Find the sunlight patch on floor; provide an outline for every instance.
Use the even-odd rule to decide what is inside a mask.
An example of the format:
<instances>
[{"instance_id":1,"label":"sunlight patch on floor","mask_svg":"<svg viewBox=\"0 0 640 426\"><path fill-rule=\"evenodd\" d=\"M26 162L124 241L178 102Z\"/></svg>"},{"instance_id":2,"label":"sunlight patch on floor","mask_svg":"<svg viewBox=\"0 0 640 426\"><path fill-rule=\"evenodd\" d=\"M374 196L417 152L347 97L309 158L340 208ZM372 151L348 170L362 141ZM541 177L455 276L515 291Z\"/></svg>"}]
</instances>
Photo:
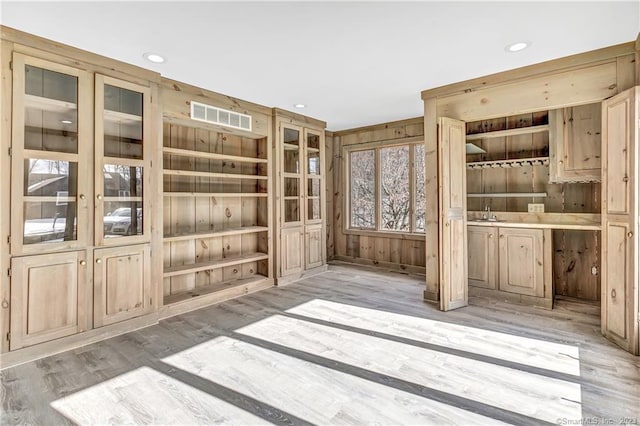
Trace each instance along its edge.
<instances>
[{"instance_id":1,"label":"sunlight patch on floor","mask_svg":"<svg viewBox=\"0 0 640 426\"><path fill-rule=\"evenodd\" d=\"M543 421L554 422L559 418L581 419L581 390L578 384L455 355L359 333L279 315L274 315L235 331L239 333L370 371L386 375L487 405L520 414Z\"/></svg>"},{"instance_id":2,"label":"sunlight patch on floor","mask_svg":"<svg viewBox=\"0 0 640 426\"><path fill-rule=\"evenodd\" d=\"M471 412L328 368L228 337L220 337L188 349L164 359L166 363L224 386L280 409L307 421L318 424L362 424L366 423L387 424L496 424L501 422Z\"/></svg>"},{"instance_id":3,"label":"sunlight patch on floor","mask_svg":"<svg viewBox=\"0 0 640 426\"><path fill-rule=\"evenodd\" d=\"M51 406L72 422L83 425L108 424L169 424L178 425L201 424L244 424L257 425L270 423L233 405L150 368L142 367L52 402Z\"/></svg>"},{"instance_id":4,"label":"sunlight patch on floor","mask_svg":"<svg viewBox=\"0 0 640 426\"><path fill-rule=\"evenodd\" d=\"M525 365L577 376L580 376L579 347L545 341L455 324L400 314L318 299L315 299L285 311L293 314L409 339L509 361Z\"/></svg>"}]
</instances>

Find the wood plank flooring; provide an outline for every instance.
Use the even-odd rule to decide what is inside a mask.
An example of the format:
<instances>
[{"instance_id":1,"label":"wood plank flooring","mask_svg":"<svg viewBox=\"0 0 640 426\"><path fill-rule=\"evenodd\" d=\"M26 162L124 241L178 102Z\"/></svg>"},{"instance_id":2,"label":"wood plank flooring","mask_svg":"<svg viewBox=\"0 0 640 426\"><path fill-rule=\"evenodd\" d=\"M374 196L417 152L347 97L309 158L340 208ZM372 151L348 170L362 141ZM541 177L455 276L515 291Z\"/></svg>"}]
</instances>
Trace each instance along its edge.
<instances>
[{"instance_id":1,"label":"wood plank flooring","mask_svg":"<svg viewBox=\"0 0 640 426\"><path fill-rule=\"evenodd\" d=\"M471 306L448 312L439 312L435 306L422 301L423 280L396 273L379 273L367 268L337 264L327 272L284 287L270 289L162 321L160 324L78 349L1 371L1 424L265 424L544 424L598 418L601 424L610 418L614 425L627 418L640 422L640 360L611 344L600 335L598 307L564 300L552 311L508 304L494 300L474 298Z\"/></svg>"}]
</instances>

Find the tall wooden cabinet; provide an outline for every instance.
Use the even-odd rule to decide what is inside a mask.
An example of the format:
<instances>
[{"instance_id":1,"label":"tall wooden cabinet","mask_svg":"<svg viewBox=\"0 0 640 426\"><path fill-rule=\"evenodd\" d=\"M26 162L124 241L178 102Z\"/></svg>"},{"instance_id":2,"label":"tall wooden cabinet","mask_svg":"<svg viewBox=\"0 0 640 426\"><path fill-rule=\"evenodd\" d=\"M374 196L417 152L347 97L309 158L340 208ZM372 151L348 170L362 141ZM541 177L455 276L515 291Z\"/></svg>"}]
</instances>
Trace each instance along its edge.
<instances>
[{"instance_id":1,"label":"tall wooden cabinet","mask_svg":"<svg viewBox=\"0 0 640 426\"><path fill-rule=\"evenodd\" d=\"M10 331L7 335L10 350L15 350L146 314L154 309L149 266L152 216L147 194L151 191L153 132L152 83L133 77L131 81L102 74L103 67L58 58L48 53L16 47L11 53L12 69L11 202L10 265Z\"/></svg>"},{"instance_id":2,"label":"tall wooden cabinet","mask_svg":"<svg viewBox=\"0 0 640 426\"><path fill-rule=\"evenodd\" d=\"M276 159L275 168L277 175L275 186L276 193L275 208L276 249L278 254L275 266L275 273L280 284L299 278L304 272L323 269L326 264L326 222L324 130L326 123L279 109L274 109L274 151Z\"/></svg>"},{"instance_id":3,"label":"tall wooden cabinet","mask_svg":"<svg viewBox=\"0 0 640 426\"><path fill-rule=\"evenodd\" d=\"M602 134L603 138L602 161L603 166L602 205L602 218L603 248L601 314L602 331L605 336L630 352L636 354L640 353L639 342L639 321L640 239L638 233L640 209L640 186L638 168L640 161L639 131L640 123L640 86L636 86L604 101L602 108Z\"/></svg>"}]
</instances>

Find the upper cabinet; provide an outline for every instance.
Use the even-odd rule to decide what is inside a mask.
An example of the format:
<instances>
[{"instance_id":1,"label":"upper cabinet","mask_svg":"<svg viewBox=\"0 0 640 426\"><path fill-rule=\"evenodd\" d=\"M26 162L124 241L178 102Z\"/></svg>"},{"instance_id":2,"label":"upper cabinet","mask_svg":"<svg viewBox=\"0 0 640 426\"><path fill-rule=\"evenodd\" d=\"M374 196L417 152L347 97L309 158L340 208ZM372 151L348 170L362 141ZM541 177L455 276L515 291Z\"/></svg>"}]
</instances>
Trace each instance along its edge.
<instances>
[{"instance_id":1,"label":"upper cabinet","mask_svg":"<svg viewBox=\"0 0 640 426\"><path fill-rule=\"evenodd\" d=\"M92 100L91 76L84 71L15 53L13 59L13 98L12 191L12 252L22 254L82 247L87 244L89 231L88 196L92 179L88 176L92 142Z\"/></svg>"},{"instance_id":2,"label":"upper cabinet","mask_svg":"<svg viewBox=\"0 0 640 426\"><path fill-rule=\"evenodd\" d=\"M553 110L549 112L550 135L550 182L556 183L573 182L599 182L601 178L601 104L597 103Z\"/></svg>"},{"instance_id":3,"label":"upper cabinet","mask_svg":"<svg viewBox=\"0 0 640 426\"><path fill-rule=\"evenodd\" d=\"M97 245L108 245L150 241L150 226L148 202L145 196L145 189L150 187L150 108L150 88L99 75L95 76L95 154L96 184L95 188L96 216L95 236Z\"/></svg>"},{"instance_id":4,"label":"upper cabinet","mask_svg":"<svg viewBox=\"0 0 640 426\"><path fill-rule=\"evenodd\" d=\"M106 245L148 242L150 238L149 210L144 195L150 181L150 88L36 58L13 53L13 109L12 174L22 178L12 180L12 254L26 254L80 248L90 245Z\"/></svg>"}]
</instances>

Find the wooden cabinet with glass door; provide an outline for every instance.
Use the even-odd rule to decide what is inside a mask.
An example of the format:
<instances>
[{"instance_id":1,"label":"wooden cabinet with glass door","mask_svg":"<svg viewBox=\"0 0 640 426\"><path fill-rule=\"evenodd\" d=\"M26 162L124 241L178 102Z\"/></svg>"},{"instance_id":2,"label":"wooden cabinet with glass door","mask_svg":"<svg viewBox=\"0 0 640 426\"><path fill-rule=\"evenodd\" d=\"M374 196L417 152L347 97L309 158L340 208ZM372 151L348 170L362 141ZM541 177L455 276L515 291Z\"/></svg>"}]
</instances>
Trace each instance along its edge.
<instances>
[{"instance_id":1,"label":"wooden cabinet with glass door","mask_svg":"<svg viewBox=\"0 0 640 426\"><path fill-rule=\"evenodd\" d=\"M91 261L92 255L101 262L103 254L94 247L119 245L125 251L125 245L150 242L150 223L147 205L143 193L149 187L151 138L150 125L150 87L122 81L89 71L89 65L78 68L13 52L13 116L11 146L11 172L14 177L11 184L11 294L16 296L11 303L12 350L52 340L150 312L148 244L127 259L148 260L127 262L127 274L120 273L115 262L107 262L107 279L100 280L102 268ZM100 295L110 298L106 306L92 305L92 300L101 301ZM145 276L144 286L130 279L139 275ZM144 304L140 304L140 287L145 291Z\"/></svg>"},{"instance_id":2,"label":"wooden cabinet with glass door","mask_svg":"<svg viewBox=\"0 0 640 426\"><path fill-rule=\"evenodd\" d=\"M16 53L13 56L13 114L11 164L12 173L11 198L12 207L10 249L12 257L10 273L11 302L10 306L11 332L10 351L77 333L87 329L88 274L86 249L90 239L89 179L91 147L91 75L85 71Z\"/></svg>"},{"instance_id":3,"label":"wooden cabinet with glass door","mask_svg":"<svg viewBox=\"0 0 640 426\"><path fill-rule=\"evenodd\" d=\"M322 267L326 264L325 214L324 133L325 123L320 121L278 109L274 109L274 123L276 163L276 173L279 179L276 183L276 262L276 275L280 284L295 280L308 271Z\"/></svg>"}]
</instances>

